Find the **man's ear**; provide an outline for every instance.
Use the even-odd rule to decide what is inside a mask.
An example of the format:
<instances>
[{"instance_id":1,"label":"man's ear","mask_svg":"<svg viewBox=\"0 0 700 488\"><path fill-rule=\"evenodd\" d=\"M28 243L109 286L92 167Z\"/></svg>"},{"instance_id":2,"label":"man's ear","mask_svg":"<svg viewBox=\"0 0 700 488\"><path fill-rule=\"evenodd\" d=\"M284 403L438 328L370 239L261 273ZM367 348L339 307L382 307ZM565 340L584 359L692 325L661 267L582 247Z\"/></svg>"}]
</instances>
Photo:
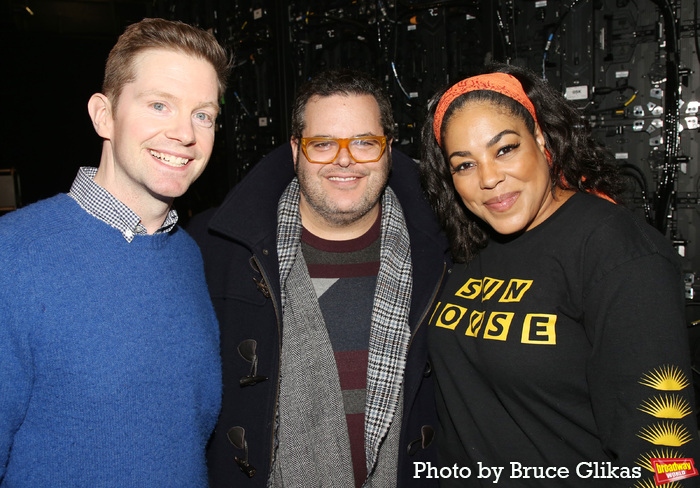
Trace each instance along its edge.
<instances>
[{"instance_id":1,"label":"man's ear","mask_svg":"<svg viewBox=\"0 0 700 488\"><path fill-rule=\"evenodd\" d=\"M293 137L290 140L290 141L292 152L294 167L296 173L298 155L299 145L299 141L297 138Z\"/></svg>"},{"instance_id":2,"label":"man's ear","mask_svg":"<svg viewBox=\"0 0 700 488\"><path fill-rule=\"evenodd\" d=\"M104 139L110 140L112 137L113 117L112 110L112 104L108 97L100 93L95 93L90 98L88 104L88 111L94 127L98 135Z\"/></svg>"}]
</instances>

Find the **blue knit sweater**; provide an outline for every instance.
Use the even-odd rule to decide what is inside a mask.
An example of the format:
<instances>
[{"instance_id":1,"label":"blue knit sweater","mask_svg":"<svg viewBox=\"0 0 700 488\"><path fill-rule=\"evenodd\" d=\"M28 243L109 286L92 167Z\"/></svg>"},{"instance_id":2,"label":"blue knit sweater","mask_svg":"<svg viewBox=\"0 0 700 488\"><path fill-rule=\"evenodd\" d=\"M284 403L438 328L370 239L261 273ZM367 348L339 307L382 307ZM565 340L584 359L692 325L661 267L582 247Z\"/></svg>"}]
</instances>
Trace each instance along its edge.
<instances>
[{"instance_id":1,"label":"blue knit sweater","mask_svg":"<svg viewBox=\"0 0 700 488\"><path fill-rule=\"evenodd\" d=\"M86 213L72 198L63 193L0 218L0 487L121 487L207 487L204 448L215 424L220 405L221 382L217 324L205 283L200 254L193 240L180 227L165 235L137 236L128 244L119 231Z\"/></svg>"}]
</instances>

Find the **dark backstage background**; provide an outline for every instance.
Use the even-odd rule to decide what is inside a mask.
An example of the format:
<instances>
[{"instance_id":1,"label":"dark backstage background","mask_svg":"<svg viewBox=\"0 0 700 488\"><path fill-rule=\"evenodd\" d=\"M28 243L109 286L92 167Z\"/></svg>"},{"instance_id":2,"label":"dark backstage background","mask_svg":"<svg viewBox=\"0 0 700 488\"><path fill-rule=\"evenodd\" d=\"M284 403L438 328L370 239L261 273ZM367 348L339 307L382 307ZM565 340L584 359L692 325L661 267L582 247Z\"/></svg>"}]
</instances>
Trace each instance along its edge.
<instances>
[{"instance_id":1,"label":"dark backstage background","mask_svg":"<svg viewBox=\"0 0 700 488\"><path fill-rule=\"evenodd\" d=\"M99 91L106 56L125 26L149 15L185 21L212 31L223 45L236 52L235 65L219 119L215 150L206 172L176 204L183 224L193 215L219 203L228 192L263 155L289 139L290 105L298 84L316 72L333 66L363 69L383 81L392 98L399 135L393 146L418 159L420 130L429 97L442 85L454 82L491 60L526 66L540 73L580 108L581 116L593 126L595 138L605 144L629 177L628 205L666 236L683 257L690 323L700 316L697 275L700 270L700 165L698 159L698 119L700 76L698 1L690 0L479 0L445 1L405 0L233 0L175 1L153 0L2 0L0 13L2 65L2 160L0 167L0 214L68 189L80 165L97 165L101 146L88 117L86 105L91 93Z\"/></svg>"}]
</instances>

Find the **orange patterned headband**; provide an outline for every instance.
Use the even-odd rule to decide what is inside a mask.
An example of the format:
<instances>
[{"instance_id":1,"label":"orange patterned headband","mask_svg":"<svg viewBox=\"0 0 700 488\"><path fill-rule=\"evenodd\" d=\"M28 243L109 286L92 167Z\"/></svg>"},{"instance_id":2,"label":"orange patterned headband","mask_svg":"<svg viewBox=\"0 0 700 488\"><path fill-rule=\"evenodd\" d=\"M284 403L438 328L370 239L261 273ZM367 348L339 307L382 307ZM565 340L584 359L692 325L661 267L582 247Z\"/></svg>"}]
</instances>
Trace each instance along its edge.
<instances>
[{"instance_id":1,"label":"orange patterned headband","mask_svg":"<svg viewBox=\"0 0 700 488\"><path fill-rule=\"evenodd\" d=\"M498 72L475 76L465 79L452 86L441 98L439 102L435 113L433 126L436 139L439 145L442 146L441 135L441 127L445 113L449 107L459 96L472 91L481 90L485 90L497 92L507 96L515 100L525 107L532 116L537 125L537 120L534 107L531 101L525 93L520 82L516 78L508 74Z\"/></svg>"}]
</instances>

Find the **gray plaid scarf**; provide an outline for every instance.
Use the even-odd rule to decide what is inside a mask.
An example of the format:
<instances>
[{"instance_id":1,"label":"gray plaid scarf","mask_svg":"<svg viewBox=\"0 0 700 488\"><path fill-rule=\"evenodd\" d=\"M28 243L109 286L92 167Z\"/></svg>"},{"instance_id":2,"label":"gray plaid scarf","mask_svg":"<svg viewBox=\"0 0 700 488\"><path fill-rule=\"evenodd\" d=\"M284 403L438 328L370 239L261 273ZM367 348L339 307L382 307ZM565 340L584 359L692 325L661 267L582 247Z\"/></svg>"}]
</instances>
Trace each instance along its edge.
<instances>
[{"instance_id":1,"label":"gray plaid scarf","mask_svg":"<svg viewBox=\"0 0 700 488\"><path fill-rule=\"evenodd\" d=\"M276 438L277 445L268 486L278 487L333 487L346 488L354 485L347 428L337 369L331 344L301 250L301 219L298 211L300 195L298 182L295 178L281 197L278 208L277 248L279 259L283 320L280 392ZM365 449L370 480L366 485L376 487L395 486L398 441L401 419L402 385L410 332L408 321L412 284L412 273L409 236L399 202L392 190L387 187L382 202L380 269L378 273L371 322L365 415Z\"/></svg>"}]
</instances>

